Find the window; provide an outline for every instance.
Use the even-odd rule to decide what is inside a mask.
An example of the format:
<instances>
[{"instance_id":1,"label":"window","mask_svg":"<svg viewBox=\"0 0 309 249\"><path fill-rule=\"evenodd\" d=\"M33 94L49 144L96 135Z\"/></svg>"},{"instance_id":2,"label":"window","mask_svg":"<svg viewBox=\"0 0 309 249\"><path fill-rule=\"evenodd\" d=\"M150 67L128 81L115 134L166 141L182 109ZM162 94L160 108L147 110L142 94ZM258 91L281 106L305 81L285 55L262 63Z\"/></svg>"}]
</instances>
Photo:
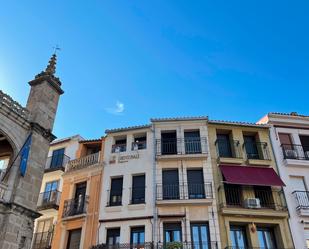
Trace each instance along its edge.
<instances>
[{"instance_id":1,"label":"window","mask_svg":"<svg viewBox=\"0 0 309 249\"><path fill-rule=\"evenodd\" d=\"M47 248L50 246L52 237L53 227L53 223L52 225L53 219L47 219L45 220L39 220L37 223L36 233L34 234L33 239L33 248Z\"/></svg>"},{"instance_id":2,"label":"window","mask_svg":"<svg viewBox=\"0 0 309 249\"><path fill-rule=\"evenodd\" d=\"M192 244L194 249L208 249L212 248L210 243L210 239L209 230L208 224L198 223L194 224L191 224L191 238Z\"/></svg>"},{"instance_id":3,"label":"window","mask_svg":"<svg viewBox=\"0 0 309 249\"><path fill-rule=\"evenodd\" d=\"M52 156L50 168L56 168L61 167L63 166L63 162L64 156L65 148L61 148L61 149L54 150L52 154Z\"/></svg>"},{"instance_id":4,"label":"window","mask_svg":"<svg viewBox=\"0 0 309 249\"><path fill-rule=\"evenodd\" d=\"M305 158L303 158L309 160L309 136L305 136L301 135L299 137L300 139L304 154Z\"/></svg>"},{"instance_id":5,"label":"window","mask_svg":"<svg viewBox=\"0 0 309 249\"><path fill-rule=\"evenodd\" d=\"M106 242L107 245L115 245L119 244L120 240L120 228L114 228L112 229L107 229L107 233Z\"/></svg>"},{"instance_id":6,"label":"window","mask_svg":"<svg viewBox=\"0 0 309 249\"><path fill-rule=\"evenodd\" d=\"M163 182L163 199L179 199L179 186L178 171L177 169L175 170L165 170L162 172Z\"/></svg>"},{"instance_id":7,"label":"window","mask_svg":"<svg viewBox=\"0 0 309 249\"><path fill-rule=\"evenodd\" d=\"M139 175L137 176L133 176L132 186L132 190L131 195L132 193L132 198L131 202L132 204L145 203L145 175Z\"/></svg>"},{"instance_id":8,"label":"window","mask_svg":"<svg viewBox=\"0 0 309 249\"><path fill-rule=\"evenodd\" d=\"M161 135L161 149L162 155L175 154L177 154L177 138L176 131L172 131L170 132L162 132Z\"/></svg>"},{"instance_id":9,"label":"window","mask_svg":"<svg viewBox=\"0 0 309 249\"><path fill-rule=\"evenodd\" d=\"M141 245L145 243L145 228L143 227L133 227L135 228L131 228L131 230L130 243L136 245Z\"/></svg>"},{"instance_id":10,"label":"window","mask_svg":"<svg viewBox=\"0 0 309 249\"><path fill-rule=\"evenodd\" d=\"M139 150L146 149L147 145L147 140L146 135L142 135L144 136L138 136L134 137L134 141L132 145L132 150Z\"/></svg>"},{"instance_id":11,"label":"window","mask_svg":"<svg viewBox=\"0 0 309 249\"><path fill-rule=\"evenodd\" d=\"M77 183L75 187L75 192L74 203L72 206L73 210L72 210L74 215L84 213L85 209L86 193L87 182L80 182L82 183Z\"/></svg>"},{"instance_id":12,"label":"window","mask_svg":"<svg viewBox=\"0 0 309 249\"><path fill-rule=\"evenodd\" d=\"M246 232L246 230L244 226L231 226L230 229L230 236L232 247L234 249L244 249L248 248Z\"/></svg>"},{"instance_id":13,"label":"window","mask_svg":"<svg viewBox=\"0 0 309 249\"><path fill-rule=\"evenodd\" d=\"M242 191L241 186L232 184L224 184L225 195L226 199L226 204L232 206L241 206L242 204Z\"/></svg>"},{"instance_id":14,"label":"window","mask_svg":"<svg viewBox=\"0 0 309 249\"><path fill-rule=\"evenodd\" d=\"M260 159L259 153L258 150L255 136L249 135L245 135L244 138L245 147L248 159Z\"/></svg>"},{"instance_id":15,"label":"window","mask_svg":"<svg viewBox=\"0 0 309 249\"><path fill-rule=\"evenodd\" d=\"M198 131L186 131L184 132L185 150L186 154L192 154L201 153L201 145L200 132Z\"/></svg>"},{"instance_id":16,"label":"window","mask_svg":"<svg viewBox=\"0 0 309 249\"><path fill-rule=\"evenodd\" d=\"M232 152L230 139L230 135L228 134L217 134L217 147L219 155L219 157L226 157L230 158L233 157Z\"/></svg>"},{"instance_id":17,"label":"window","mask_svg":"<svg viewBox=\"0 0 309 249\"><path fill-rule=\"evenodd\" d=\"M53 201L53 198L56 198L56 193L58 189L58 179L57 181L47 182L45 186L45 189L43 195L43 204L46 203L50 203L48 202Z\"/></svg>"},{"instance_id":18,"label":"window","mask_svg":"<svg viewBox=\"0 0 309 249\"><path fill-rule=\"evenodd\" d=\"M177 241L180 242L182 241L181 227L181 223L180 222L178 223L164 223L163 228L164 226L164 241L165 243Z\"/></svg>"},{"instance_id":19,"label":"window","mask_svg":"<svg viewBox=\"0 0 309 249\"><path fill-rule=\"evenodd\" d=\"M80 247L81 230L82 229L73 229L75 230L70 230L69 233L67 247L67 249L79 249Z\"/></svg>"},{"instance_id":20,"label":"window","mask_svg":"<svg viewBox=\"0 0 309 249\"><path fill-rule=\"evenodd\" d=\"M0 157L0 174L2 170L3 172L7 167L9 163L9 157Z\"/></svg>"},{"instance_id":21,"label":"window","mask_svg":"<svg viewBox=\"0 0 309 249\"><path fill-rule=\"evenodd\" d=\"M205 198L204 180L203 177L203 170L201 169L196 169L194 170L187 170L188 187L188 191L189 199L198 199Z\"/></svg>"},{"instance_id":22,"label":"window","mask_svg":"<svg viewBox=\"0 0 309 249\"><path fill-rule=\"evenodd\" d=\"M126 138L120 138L122 139L117 139L116 138L115 143L112 147L112 153L125 152L126 150L126 145L127 141Z\"/></svg>"},{"instance_id":23,"label":"window","mask_svg":"<svg viewBox=\"0 0 309 249\"><path fill-rule=\"evenodd\" d=\"M271 228L258 228L257 230L259 243L260 247L260 248L267 249L271 249L276 248L276 243L273 229Z\"/></svg>"},{"instance_id":24,"label":"window","mask_svg":"<svg viewBox=\"0 0 309 249\"><path fill-rule=\"evenodd\" d=\"M111 179L111 183L110 200L110 206L117 206L122 205L122 195L123 181L123 177L118 177L120 178L115 178Z\"/></svg>"}]
</instances>

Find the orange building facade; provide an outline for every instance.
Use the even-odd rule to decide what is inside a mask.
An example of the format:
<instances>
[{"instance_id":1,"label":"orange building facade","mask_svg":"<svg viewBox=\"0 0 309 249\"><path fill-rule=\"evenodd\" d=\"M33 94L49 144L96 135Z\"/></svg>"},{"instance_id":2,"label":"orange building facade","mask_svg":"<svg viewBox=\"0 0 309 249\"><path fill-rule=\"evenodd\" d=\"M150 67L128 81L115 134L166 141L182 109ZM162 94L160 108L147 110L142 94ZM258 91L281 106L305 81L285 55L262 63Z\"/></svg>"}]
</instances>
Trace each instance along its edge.
<instances>
[{"instance_id":1,"label":"orange building facade","mask_svg":"<svg viewBox=\"0 0 309 249\"><path fill-rule=\"evenodd\" d=\"M60 203L58 215L58 221L56 227L52 245L52 249L62 249L85 248L89 248L97 243L97 232L99 224L98 221L101 186L102 186L103 160L104 138L101 139L81 141L77 153L76 159L69 162L63 175L63 190Z\"/></svg>"}]
</instances>

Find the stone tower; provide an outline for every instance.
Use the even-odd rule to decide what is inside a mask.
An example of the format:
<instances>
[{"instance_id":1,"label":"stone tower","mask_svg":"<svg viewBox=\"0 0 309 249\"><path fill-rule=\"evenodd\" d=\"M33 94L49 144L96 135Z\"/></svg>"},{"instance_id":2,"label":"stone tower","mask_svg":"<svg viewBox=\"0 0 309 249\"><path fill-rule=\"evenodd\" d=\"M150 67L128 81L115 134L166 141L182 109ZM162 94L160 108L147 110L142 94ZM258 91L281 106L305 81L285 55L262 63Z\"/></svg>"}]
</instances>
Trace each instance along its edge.
<instances>
[{"instance_id":1,"label":"stone tower","mask_svg":"<svg viewBox=\"0 0 309 249\"><path fill-rule=\"evenodd\" d=\"M34 77L36 78L29 82L31 88L26 108L23 107L11 98L0 90L0 168L0 200L0 249L9 249L30 248L33 231L33 220L41 215L35 210L40 189L50 142L56 137L51 133L53 126L60 96L63 92L60 80L55 76L56 66L56 55L53 54L45 70Z\"/></svg>"}]
</instances>

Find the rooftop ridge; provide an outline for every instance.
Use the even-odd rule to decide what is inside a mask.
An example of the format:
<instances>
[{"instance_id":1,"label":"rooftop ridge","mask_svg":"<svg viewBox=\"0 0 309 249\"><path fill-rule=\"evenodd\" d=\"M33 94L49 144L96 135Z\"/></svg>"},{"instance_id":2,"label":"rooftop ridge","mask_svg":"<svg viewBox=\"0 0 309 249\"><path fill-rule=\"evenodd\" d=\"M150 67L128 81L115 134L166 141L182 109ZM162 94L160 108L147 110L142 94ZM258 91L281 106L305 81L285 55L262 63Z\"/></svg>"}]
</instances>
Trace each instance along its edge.
<instances>
[{"instance_id":1,"label":"rooftop ridge","mask_svg":"<svg viewBox=\"0 0 309 249\"><path fill-rule=\"evenodd\" d=\"M260 127L269 127L269 125L265 124L258 124L253 122L239 121L235 121L219 120L209 120L209 123L218 123L222 124L239 125L249 126Z\"/></svg>"},{"instance_id":2,"label":"rooftop ridge","mask_svg":"<svg viewBox=\"0 0 309 249\"><path fill-rule=\"evenodd\" d=\"M180 116L182 117L177 117L161 118L151 118L150 121L153 122L170 121L185 121L202 120L208 120L208 116Z\"/></svg>"},{"instance_id":3,"label":"rooftop ridge","mask_svg":"<svg viewBox=\"0 0 309 249\"><path fill-rule=\"evenodd\" d=\"M131 130L137 129L150 128L151 126L151 124L145 124L143 125L131 126L118 128L108 129L105 130L105 133L112 133Z\"/></svg>"}]
</instances>

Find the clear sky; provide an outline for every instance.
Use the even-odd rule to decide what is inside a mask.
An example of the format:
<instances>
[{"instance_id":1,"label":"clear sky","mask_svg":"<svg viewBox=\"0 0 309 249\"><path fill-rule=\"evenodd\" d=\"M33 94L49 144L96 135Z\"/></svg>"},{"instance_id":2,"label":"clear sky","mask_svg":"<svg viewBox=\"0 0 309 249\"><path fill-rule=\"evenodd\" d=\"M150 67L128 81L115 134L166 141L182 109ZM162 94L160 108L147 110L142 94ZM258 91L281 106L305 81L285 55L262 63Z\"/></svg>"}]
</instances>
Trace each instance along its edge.
<instances>
[{"instance_id":1,"label":"clear sky","mask_svg":"<svg viewBox=\"0 0 309 249\"><path fill-rule=\"evenodd\" d=\"M254 122L269 111L286 112L296 111L308 115L309 76L309 0L285 1L252 1L197 1L164 0L146 1L93 1L63 1L59 0L41 1L26 0L28 1L1 1L0 16L0 89L10 94L16 100L25 106L29 90L28 81L45 68L48 60L52 53L52 48L56 43L62 48L58 55L57 75L62 81L65 93L61 98L54 131L56 136L61 137L79 133L86 138L94 138L103 135L106 128L114 128L148 123L151 117L208 115L212 119L249 121Z\"/></svg>"}]
</instances>

